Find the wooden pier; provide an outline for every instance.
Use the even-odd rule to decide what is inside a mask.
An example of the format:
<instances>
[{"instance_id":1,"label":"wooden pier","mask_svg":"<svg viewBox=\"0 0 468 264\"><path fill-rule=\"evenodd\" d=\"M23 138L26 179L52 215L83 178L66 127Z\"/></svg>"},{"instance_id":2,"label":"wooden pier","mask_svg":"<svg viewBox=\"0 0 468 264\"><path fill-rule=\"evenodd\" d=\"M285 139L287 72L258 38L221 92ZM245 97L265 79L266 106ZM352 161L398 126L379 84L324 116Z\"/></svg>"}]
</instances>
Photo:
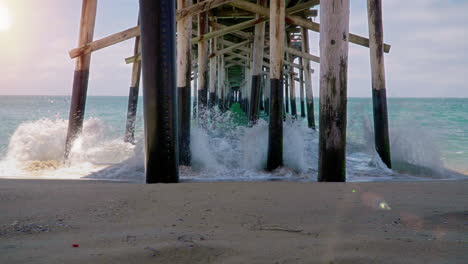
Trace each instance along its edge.
<instances>
[{"instance_id":1,"label":"wooden pier","mask_svg":"<svg viewBox=\"0 0 468 264\"><path fill-rule=\"evenodd\" d=\"M192 154L190 147L191 120L197 118L206 119L210 111L227 111L234 102L238 102L248 118L250 125L255 125L261 116L267 116L268 126L268 154L266 170L273 170L283 166L283 127L286 113L299 120L305 118L311 132L316 129L312 80L313 67L320 70L319 152L318 181L346 181L346 127L348 76L348 55L349 43L369 48L372 79L372 89L376 151L387 166L391 167L384 61L384 53L390 52L390 45L383 42L382 0L368 0L369 38L349 32L350 10L349 0L336 1L330 0L139 0L140 9L138 22L136 26L97 40L93 39L98 0L83 0L78 47L69 52L71 58L76 60L69 124L65 152L66 159L73 148L73 143L82 131L91 58L91 53L121 42L134 39L135 45L133 52L125 61L133 66L129 94L125 141L133 143L141 73L142 74L146 178L148 183L174 183L179 181L179 165L190 166ZM311 31L320 39L320 54L310 54ZM296 88L299 88L299 103L296 102ZM315 22L317 15L320 22Z\"/></svg>"}]
</instances>

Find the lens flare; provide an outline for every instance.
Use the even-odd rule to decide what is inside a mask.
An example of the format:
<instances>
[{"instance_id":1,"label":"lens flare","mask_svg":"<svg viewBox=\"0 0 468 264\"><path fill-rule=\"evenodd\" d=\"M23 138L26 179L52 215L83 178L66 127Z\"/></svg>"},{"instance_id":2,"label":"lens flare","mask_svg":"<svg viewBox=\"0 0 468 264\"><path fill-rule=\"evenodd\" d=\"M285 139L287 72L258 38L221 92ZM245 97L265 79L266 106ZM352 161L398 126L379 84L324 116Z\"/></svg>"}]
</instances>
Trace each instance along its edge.
<instances>
[{"instance_id":1,"label":"lens flare","mask_svg":"<svg viewBox=\"0 0 468 264\"><path fill-rule=\"evenodd\" d=\"M11 28L12 21L11 18L8 8L0 6L0 32L7 31Z\"/></svg>"}]
</instances>

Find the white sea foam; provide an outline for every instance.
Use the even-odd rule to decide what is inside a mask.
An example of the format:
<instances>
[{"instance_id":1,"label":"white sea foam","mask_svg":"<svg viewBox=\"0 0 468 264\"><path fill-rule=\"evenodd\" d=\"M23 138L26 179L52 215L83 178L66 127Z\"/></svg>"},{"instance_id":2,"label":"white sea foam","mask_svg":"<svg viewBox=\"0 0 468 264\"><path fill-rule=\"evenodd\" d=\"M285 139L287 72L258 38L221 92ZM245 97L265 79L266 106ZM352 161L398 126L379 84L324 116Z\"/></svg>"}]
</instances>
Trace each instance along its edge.
<instances>
[{"instance_id":1,"label":"white sea foam","mask_svg":"<svg viewBox=\"0 0 468 264\"><path fill-rule=\"evenodd\" d=\"M0 176L17 178L102 179L144 182L144 144L141 136L137 137L137 145L123 142L121 138L108 138L110 133L103 122L95 118L85 120L83 132L72 147L70 158L66 163L63 159L64 147L68 121L44 119L22 123L11 137L7 153L0 163ZM284 167L269 173L263 170L267 161L268 126L266 122L261 120L253 127L234 126L230 115L216 112L207 116L208 121L199 127L193 127L191 135L192 167L180 167L181 179L190 181L239 180L249 181L254 180L315 180L317 176L318 154L318 137L316 132L308 128L306 122L288 119L284 126ZM368 122L364 122L363 144L349 142L347 148L347 174L350 181L412 180L416 178L387 169L373 149L373 137ZM443 174L440 155L428 134L418 130L410 131L396 127L391 130L392 154L397 167L403 163L418 166L422 166Z\"/></svg>"}]
</instances>

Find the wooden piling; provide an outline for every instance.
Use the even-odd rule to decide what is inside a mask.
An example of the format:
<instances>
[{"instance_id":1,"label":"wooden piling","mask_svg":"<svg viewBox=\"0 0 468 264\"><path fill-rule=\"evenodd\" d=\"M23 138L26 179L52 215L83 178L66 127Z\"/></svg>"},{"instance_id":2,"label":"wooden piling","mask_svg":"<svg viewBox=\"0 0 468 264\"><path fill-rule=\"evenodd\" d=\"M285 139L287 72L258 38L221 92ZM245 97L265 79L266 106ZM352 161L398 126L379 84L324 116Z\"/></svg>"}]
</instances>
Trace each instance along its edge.
<instances>
[{"instance_id":1,"label":"wooden piling","mask_svg":"<svg viewBox=\"0 0 468 264\"><path fill-rule=\"evenodd\" d=\"M192 116L195 120L197 115L198 96L198 69L195 69L194 71L193 86L193 90L192 95L193 93L192 103L192 107L193 111Z\"/></svg>"},{"instance_id":2,"label":"wooden piling","mask_svg":"<svg viewBox=\"0 0 468 264\"><path fill-rule=\"evenodd\" d=\"M285 77L283 77L284 83L284 101L285 113L289 113L290 112L289 109L289 74L285 74Z\"/></svg>"},{"instance_id":3,"label":"wooden piling","mask_svg":"<svg viewBox=\"0 0 468 264\"><path fill-rule=\"evenodd\" d=\"M285 1L281 0L270 1L270 86L270 115L269 122L268 145L267 170L273 170L283 165L283 84L282 80L283 74L284 47L285 39Z\"/></svg>"},{"instance_id":4,"label":"wooden piling","mask_svg":"<svg viewBox=\"0 0 468 264\"><path fill-rule=\"evenodd\" d=\"M250 124L255 124L259 117L259 109L261 97L260 98L261 90L261 74L263 66L264 45L265 33L265 22L261 22L255 26L254 37L253 52L252 57L253 57L251 73L251 80L250 103L248 116ZM266 0L257 0L257 4L264 6L266 5ZM259 14L256 14L255 18L259 19L261 18Z\"/></svg>"},{"instance_id":5,"label":"wooden piling","mask_svg":"<svg viewBox=\"0 0 468 264\"><path fill-rule=\"evenodd\" d=\"M209 61L209 89L208 104L208 108L212 109L215 105L216 82L217 80L217 57L215 56L210 56ZM211 55L215 53L217 49L217 38L214 38L210 40L210 49Z\"/></svg>"},{"instance_id":6,"label":"wooden piling","mask_svg":"<svg viewBox=\"0 0 468 264\"><path fill-rule=\"evenodd\" d=\"M91 60L91 53L87 53L77 57L74 76L70 109L67 135L65 145L65 151L64 156L67 160L74 140L81 134L83 125L85 110L88 85L90 64ZM97 0L83 0L80 26L79 41L79 46L83 46L93 41L94 32L97 7Z\"/></svg>"},{"instance_id":7,"label":"wooden piling","mask_svg":"<svg viewBox=\"0 0 468 264\"><path fill-rule=\"evenodd\" d=\"M382 6L382 0L368 0L368 17L369 31L370 55L372 82L373 113L374 117L374 134L376 150L384 163L390 168L392 167L389 134L386 89L384 57L383 27Z\"/></svg>"},{"instance_id":8,"label":"wooden piling","mask_svg":"<svg viewBox=\"0 0 468 264\"><path fill-rule=\"evenodd\" d=\"M224 93L225 89L224 85L225 73L225 67L224 54L220 54L218 57L218 77L217 81L218 85L218 106L220 110L224 112L226 110L225 105ZM222 47L222 40L220 44Z\"/></svg>"},{"instance_id":9,"label":"wooden piling","mask_svg":"<svg viewBox=\"0 0 468 264\"><path fill-rule=\"evenodd\" d=\"M302 118L306 117L305 111L304 92L304 72L303 68L304 66L302 57L299 57L299 62L302 68L300 69L299 70L299 74L300 94L300 98L301 116Z\"/></svg>"},{"instance_id":10,"label":"wooden piling","mask_svg":"<svg viewBox=\"0 0 468 264\"><path fill-rule=\"evenodd\" d=\"M297 108L296 104L295 85L295 79L294 72L292 67L288 66L289 88L289 95L291 111L291 115L293 118L297 118ZM294 58L289 52L287 55L287 60L291 63L293 63L294 59ZM287 46L291 46L290 37L290 33L287 33Z\"/></svg>"},{"instance_id":11,"label":"wooden piling","mask_svg":"<svg viewBox=\"0 0 468 264\"><path fill-rule=\"evenodd\" d=\"M306 97L306 106L308 122L308 127L314 129L316 128L315 122L314 105L311 74L311 68L310 61L306 59L302 59L304 60L304 66L303 64L304 72L305 87ZM308 29L301 27L302 40L302 44L301 48L303 53L309 53L309 42Z\"/></svg>"},{"instance_id":12,"label":"wooden piling","mask_svg":"<svg viewBox=\"0 0 468 264\"><path fill-rule=\"evenodd\" d=\"M349 0L343 0L341 1L321 1L320 12L321 29L320 32L320 53L321 57L320 72L320 105L319 164L318 181L325 182L342 182L346 181L346 155L347 87L348 51L349 41Z\"/></svg>"},{"instance_id":13,"label":"wooden piling","mask_svg":"<svg viewBox=\"0 0 468 264\"><path fill-rule=\"evenodd\" d=\"M290 95L289 93L291 111L291 115L293 118L297 118L297 109L296 102L295 87L295 83L294 74L290 73L289 76L289 83L290 85L289 89Z\"/></svg>"},{"instance_id":14,"label":"wooden piling","mask_svg":"<svg viewBox=\"0 0 468 264\"><path fill-rule=\"evenodd\" d=\"M144 104L145 146L145 171L147 183L174 183L179 181L179 157L176 88L176 46L175 1L171 0L140 0L141 38Z\"/></svg>"},{"instance_id":15,"label":"wooden piling","mask_svg":"<svg viewBox=\"0 0 468 264\"><path fill-rule=\"evenodd\" d=\"M209 22L208 19L208 12L203 12L198 15L198 37L201 39L198 43L198 107L198 111L201 113L203 109L207 107L207 101L208 97L207 93L208 89L208 48L207 41L204 36L208 31ZM199 3L204 1L206 0L199 0Z\"/></svg>"},{"instance_id":16,"label":"wooden piling","mask_svg":"<svg viewBox=\"0 0 468 264\"><path fill-rule=\"evenodd\" d=\"M265 107L265 114L268 115L270 114L270 85L271 81L270 80L270 76L267 74L265 77L265 103L264 101Z\"/></svg>"},{"instance_id":17,"label":"wooden piling","mask_svg":"<svg viewBox=\"0 0 468 264\"><path fill-rule=\"evenodd\" d=\"M223 92L224 96L223 99L225 103L224 108L225 111L229 109L230 107L228 100L229 93L231 90L229 82L226 80L229 80L229 72L224 69L223 74L223 84L224 82L223 88ZM223 60L223 67L225 65Z\"/></svg>"},{"instance_id":18,"label":"wooden piling","mask_svg":"<svg viewBox=\"0 0 468 264\"><path fill-rule=\"evenodd\" d=\"M134 135L135 129L135 125L137 109L139 92L139 87L141 71L141 60L135 60L132 67L131 85L129 91L128 106L126 126L126 130L124 140L125 142L134 143L135 139ZM135 56L140 53L140 38L138 35L135 40L134 52Z\"/></svg>"},{"instance_id":19,"label":"wooden piling","mask_svg":"<svg viewBox=\"0 0 468 264\"><path fill-rule=\"evenodd\" d=\"M191 60L192 56L191 54L192 16L187 16L180 19L177 23L177 84L178 116L179 148L179 157L180 165L190 166L191 162L190 136L191 124ZM191 5L192 0L177 0L177 6L178 10L183 10Z\"/></svg>"}]
</instances>

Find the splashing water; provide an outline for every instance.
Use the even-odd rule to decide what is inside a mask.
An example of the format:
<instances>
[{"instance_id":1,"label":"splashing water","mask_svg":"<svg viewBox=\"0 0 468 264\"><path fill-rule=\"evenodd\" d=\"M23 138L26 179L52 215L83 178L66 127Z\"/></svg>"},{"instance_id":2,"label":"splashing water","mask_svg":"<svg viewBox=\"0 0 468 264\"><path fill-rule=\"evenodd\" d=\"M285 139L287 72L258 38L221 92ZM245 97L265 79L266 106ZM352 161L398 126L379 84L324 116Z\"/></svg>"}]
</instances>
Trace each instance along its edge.
<instances>
[{"instance_id":1,"label":"splashing water","mask_svg":"<svg viewBox=\"0 0 468 264\"><path fill-rule=\"evenodd\" d=\"M123 142L121 138L109 138L109 129L100 119L90 118L85 121L83 131L72 147L69 160L64 162L63 157L68 121L61 119L43 119L25 122L18 127L11 137L6 155L0 162L0 176L13 178L102 179L140 182L144 182L144 145L140 134L135 145ZM188 181L242 181L275 180L313 181L317 178L318 156L318 136L316 132L308 128L303 120L287 119L284 125L284 167L271 172L263 171L267 159L268 123L261 119L254 127L237 126L232 114L215 111L204 116L207 121L201 125L192 127L191 144L193 161L191 167L180 167L181 179ZM395 165L393 171L386 168L374 150L371 122L363 118L361 137L348 136L347 155L347 180L352 181L414 180L438 178L457 178L455 174L443 168L440 153L434 145L430 134L420 129L409 130L406 124L391 129L392 154Z\"/></svg>"}]
</instances>

